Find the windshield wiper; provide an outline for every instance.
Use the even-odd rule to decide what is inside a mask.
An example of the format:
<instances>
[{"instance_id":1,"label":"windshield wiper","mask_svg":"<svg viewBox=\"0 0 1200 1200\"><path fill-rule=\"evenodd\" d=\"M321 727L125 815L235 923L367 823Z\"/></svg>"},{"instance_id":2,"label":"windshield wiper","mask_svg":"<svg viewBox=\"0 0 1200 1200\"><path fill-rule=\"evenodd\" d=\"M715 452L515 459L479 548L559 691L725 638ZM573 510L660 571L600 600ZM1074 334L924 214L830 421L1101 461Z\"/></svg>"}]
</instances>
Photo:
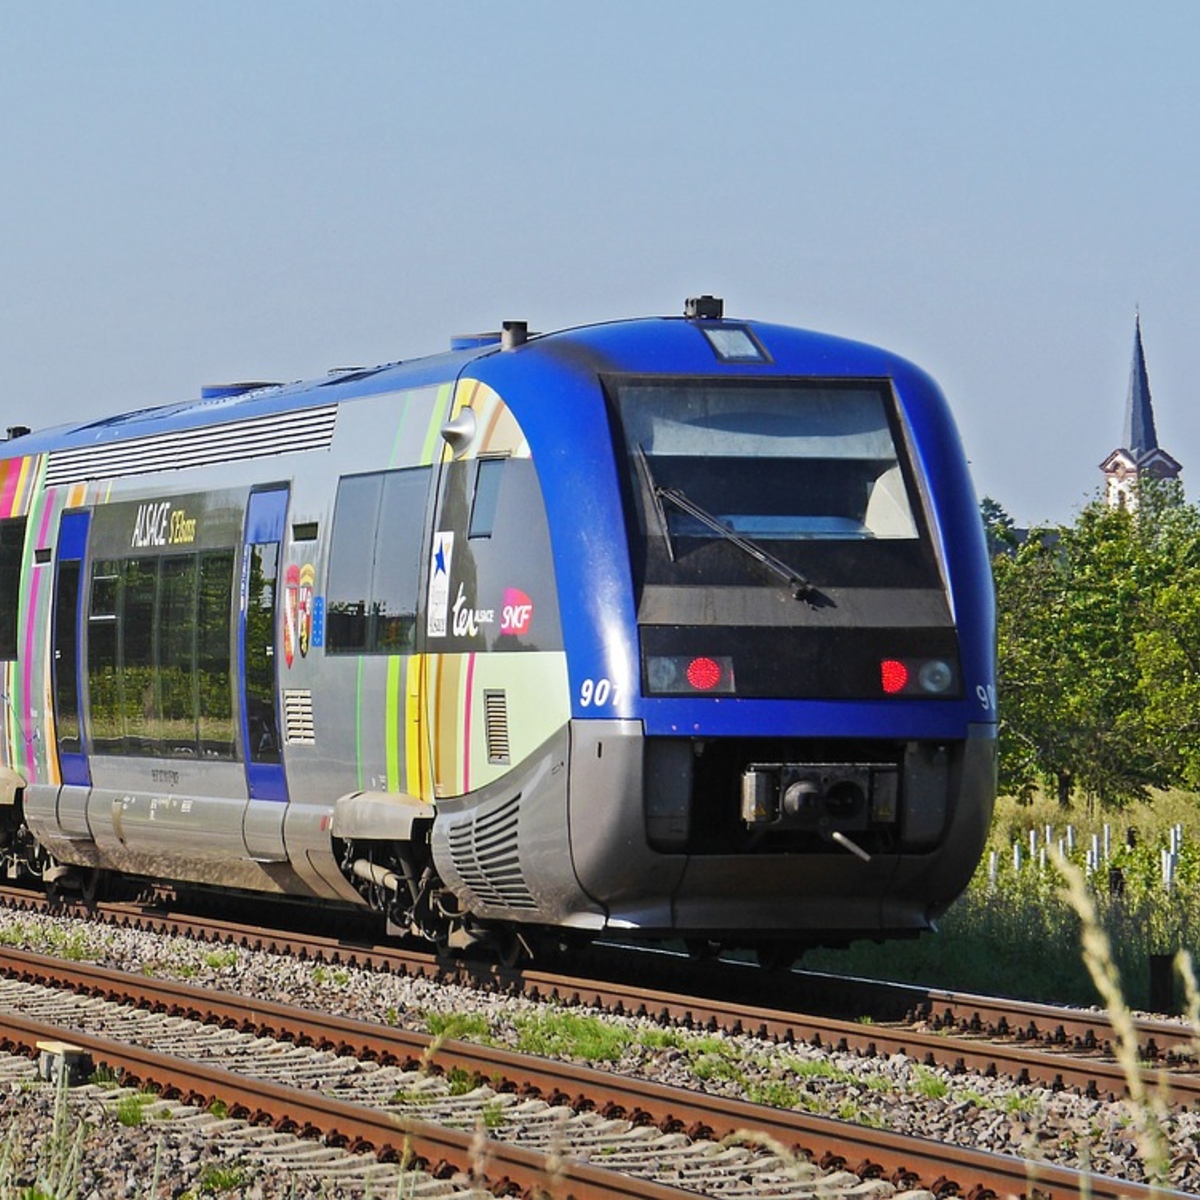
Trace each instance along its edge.
<instances>
[{"instance_id":1,"label":"windshield wiper","mask_svg":"<svg viewBox=\"0 0 1200 1200\"><path fill-rule=\"evenodd\" d=\"M818 593L813 584L802 574L768 552L756 543L744 537L686 496L681 490L664 488L656 484L652 488L656 506L662 515L662 501L669 502L739 549L786 583L795 599L804 599L811 602ZM668 528L663 514L663 528ZM668 533L667 540L670 547L670 538Z\"/></svg>"},{"instance_id":2,"label":"windshield wiper","mask_svg":"<svg viewBox=\"0 0 1200 1200\"><path fill-rule=\"evenodd\" d=\"M639 444L634 447L637 464L642 475L644 485L652 498L658 522L663 534L669 560L675 562L675 552L668 522L662 503L661 495L662 490L653 476L644 448Z\"/></svg>"}]
</instances>

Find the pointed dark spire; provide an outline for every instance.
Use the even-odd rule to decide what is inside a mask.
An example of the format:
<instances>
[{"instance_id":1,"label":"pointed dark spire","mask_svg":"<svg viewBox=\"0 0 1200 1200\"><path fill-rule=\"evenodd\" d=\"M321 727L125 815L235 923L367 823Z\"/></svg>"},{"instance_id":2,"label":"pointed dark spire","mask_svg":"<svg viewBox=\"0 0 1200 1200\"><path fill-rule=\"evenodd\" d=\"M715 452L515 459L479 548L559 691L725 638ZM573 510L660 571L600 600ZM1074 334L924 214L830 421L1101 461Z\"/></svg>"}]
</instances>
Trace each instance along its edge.
<instances>
[{"instance_id":1,"label":"pointed dark spire","mask_svg":"<svg viewBox=\"0 0 1200 1200\"><path fill-rule=\"evenodd\" d=\"M1127 407L1125 431L1125 446L1138 461L1147 453L1158 448L1149 384L1141 333L1139 312L1136 319L1134 352L1131 370Z\"/></svg>"}]
</instances>

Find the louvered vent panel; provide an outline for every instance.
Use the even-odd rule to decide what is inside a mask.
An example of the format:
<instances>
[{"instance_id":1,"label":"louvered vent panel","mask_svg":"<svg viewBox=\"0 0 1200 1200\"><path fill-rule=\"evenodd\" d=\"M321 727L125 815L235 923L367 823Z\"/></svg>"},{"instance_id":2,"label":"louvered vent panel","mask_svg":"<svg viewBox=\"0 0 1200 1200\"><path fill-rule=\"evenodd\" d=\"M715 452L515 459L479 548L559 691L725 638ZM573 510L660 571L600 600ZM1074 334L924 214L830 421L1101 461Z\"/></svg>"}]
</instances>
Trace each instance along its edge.
<instances>
[{"instance_id":1,"label":"louvered vent panel","mask_svg":"<svg viewBox=\"0 0 1200 1200\"><path fill-rule=\"evenodd\" d=\"M510 763L510 753L506 693L500 689L485 689L483 694L484 706L485 736L488 764L503 765Z\"/></svg>"},{"instance_id":2,"label":"louvered vent panel","mask_svg":"<svg viewBox=\"0 0 1200 1200\"><path fill-rule=\"evenodd\" d=\"M330 405L320 408L276 414L218 425L138 438L110 444L52 452L45 477L47 486L75 483L93 479L155 473L329 447L332 440L338 406Z\"/></svg>"},{"instance_id":3,"label":"louvered vent panel","mask_svg":"<svg viewBox=\"0 0 1200 1200\"><path fill-rule=\"evenodd\" d=\"M536 904L522 873L519 860L518 827L520 794L495 810L457 825L449 831L448 840L453 864L463 880L482 901L490 906L517 909L534 909Z\"/></svg>"},{"instance_id":4,"label":"louvered vent panel","mask_svg":"<svg viewBox=\"0 0 1200 1200\"><path fill-rule=\"evenodd\" d=\"M315 730L313 713L312 694L310 690L285 690L283 694L284 726L286 743L304 745L315 745Z\"/></svg>"}]
</instances>

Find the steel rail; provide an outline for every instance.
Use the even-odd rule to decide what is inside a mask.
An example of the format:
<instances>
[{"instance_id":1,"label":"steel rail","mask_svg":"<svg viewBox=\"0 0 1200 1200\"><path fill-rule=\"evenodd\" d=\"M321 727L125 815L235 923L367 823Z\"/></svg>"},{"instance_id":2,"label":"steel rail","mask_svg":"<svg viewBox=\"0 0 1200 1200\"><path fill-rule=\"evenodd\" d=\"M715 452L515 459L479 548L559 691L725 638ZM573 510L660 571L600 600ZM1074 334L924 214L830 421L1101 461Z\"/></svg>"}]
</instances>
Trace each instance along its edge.
<instances>
[{"instance_id":1,"label":"steel rail","mask_svg":"<svg viewBox=\"0 0 1200 1200\"><path fill-rule=\"evenodd\" d=\"M446 962L427 952L400 947L363 944L312 935L273 931L201 917L169 915L132 904L102 906L115 921L134 922L168 933L191 932L209 940L318 958L340 965L378 969L421 978L524 992L532 999L550 999L708 1029L752 1033L767 1039L866 1054L906 1053L932 1065L1040 1083L1052 1088L1076 1087L1089 1096L1115 1098L1128 1095L1127 1081L1120 1068L1100 1056L1111 1049L1112 1028L1106 1014L962 993L801 972L784 978L789 987L807 978L835 987L887 996L893 1007L900 996L913 1014L928 1020L939 1031L932 1034L732 1002L724 998L681 994L530 969L519 971L486 964ZM1192 1031L1185 1025L1142 1019L1138 1022L1141 1057L1148 1062L1181 1061L1196 1048ZM1143 1083L1158 1090L1165 1077L1179 1106L1200 1105L1200 1076L1144 1069ZM959 1036L951 1041L943 1031L952 1029ZM1057 1048L1039 1055L1038 1046ZM34 893L22 892L20 897L38 899Z\"/></svg>"},{"instance_id":2,"label":"steel rail","mask_svg":"<svg viewBox=\"0 0 1200 1200\"><path fill-rule=\"evenodd\" d=\"M682 1130L694 1138L740 1136L786 1147L828 1169L844 1167L865 1178L883 1177L942 1194L1020 1196L1034 1179L1041 1200L1051 1200L1090 1193L1097 1200L1183 1195L1042 1163L1032 1164L1007 1156L912 1137L791 1110L783 1110L644 1081L580 1065L516 1054L502 1049L429 1036L168 981L128 975L105 968L1 950L0 970L42 984L74 975L83 991L198 1019L205 1016L250 1030L386 1062L422 1064L440 1071L460 1070L484 1080L504 1079L521 1092L579 1108L597 1106L597 1097L610 1097L599 1105L604 1115L653 1124L665 1132ZM73 1032L52 1034L81 1042Z\"/></svg>"},{"instance_id":3,"label":"steel rail","mask_svg":"<svg viewBox=\"0 0 1200 1200\"><path fill-rule=\"evenodd\" d=\"M343 1146L353 1152L372 1152L385 1161L395 1161L438 1177L482 1175L494 1195L571 1197L575 1200L692 1200L695 1193L508 1143L418 1121L331 1098L316 1091L288 1087L214 1067L7 1014L0 1014L0 1050L34 1053L39 1041L67 1040L91 1055L95 1063L119 1073L126 1082L160 1090L162 1095L205 1107L220 1099L232 1116L305 1137L321 1136L328 1144Z\"/></svg>"}]
</instances>

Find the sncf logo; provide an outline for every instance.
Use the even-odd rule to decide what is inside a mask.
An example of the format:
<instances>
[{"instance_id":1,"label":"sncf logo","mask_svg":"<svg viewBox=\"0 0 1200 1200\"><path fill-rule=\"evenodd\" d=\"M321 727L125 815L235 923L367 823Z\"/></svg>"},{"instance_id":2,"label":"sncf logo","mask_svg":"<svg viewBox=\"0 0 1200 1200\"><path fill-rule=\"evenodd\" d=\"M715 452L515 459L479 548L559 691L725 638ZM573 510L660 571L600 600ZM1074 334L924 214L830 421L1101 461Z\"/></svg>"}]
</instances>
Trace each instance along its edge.
<instances>
[{"instance_id":1,"label":"sncf logo","mask_svg":"<svg viewBox=\"0 0 1200 1200\"><path fill-rule=\"evenodd\" d=\"M527 632L531 623L533 614L533 602L529 596L516 588L506 588L503 595L501 622L500 631L502 635L521 635Z\"/></svg>"}]
</instances>

